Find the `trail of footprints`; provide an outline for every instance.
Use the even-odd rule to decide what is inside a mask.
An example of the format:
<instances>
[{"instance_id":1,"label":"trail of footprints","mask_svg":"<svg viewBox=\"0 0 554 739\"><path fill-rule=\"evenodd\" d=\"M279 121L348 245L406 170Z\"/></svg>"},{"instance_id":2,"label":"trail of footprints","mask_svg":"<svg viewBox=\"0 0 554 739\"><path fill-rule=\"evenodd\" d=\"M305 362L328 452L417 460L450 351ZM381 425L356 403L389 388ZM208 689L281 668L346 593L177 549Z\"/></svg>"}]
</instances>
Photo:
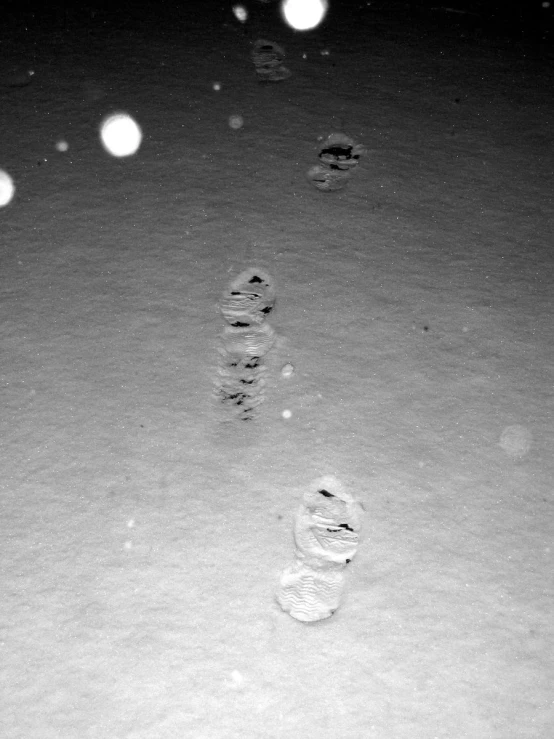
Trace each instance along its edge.
<instances>
[{"instance_id":1,"label":"trail of footprints","mask_svg":"<svg viewBox=\"0 0 554 739\"><path fill-rule=\"evenodd\" d=\"M312 622L328 618L339 608L345 581L344 571L357 552L360 533L360 506L335 476L327 475L316 480L311 484L295 517L294 536L296 547L294 560L281 574L276 599L283 610L299 621ZM220 301L220 310L226 322L221 338L220 357L214 391L217 399L232 420L253 421L257 416L264 392L264 358L275 343L275 332L266 320L274 308L276 296L275 283L266 272L255 267L244 271L229 284Z\"/></svg>"}]
</instances>

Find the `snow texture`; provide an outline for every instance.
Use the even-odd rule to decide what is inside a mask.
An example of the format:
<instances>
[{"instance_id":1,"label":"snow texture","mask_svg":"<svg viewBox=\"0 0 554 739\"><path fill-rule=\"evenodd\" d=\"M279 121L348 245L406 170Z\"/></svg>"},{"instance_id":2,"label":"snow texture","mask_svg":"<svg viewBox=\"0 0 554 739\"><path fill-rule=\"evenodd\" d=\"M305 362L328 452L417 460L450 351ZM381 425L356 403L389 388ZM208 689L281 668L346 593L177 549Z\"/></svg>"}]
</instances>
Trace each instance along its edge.
<instances>
[{"instance_id":1,"label":"snow texture","mask_svg":"<svg viewBox=\"0 0 554 739\"><path fill-rule=\"evenodd\" d=\"M549 51L408 16L401 6L364 6L344 14L335 2L322 29L300 35L284 27L273 5L258 3L243 26L224 5L207 1L194 12L185 4L24 16L23 10L0 25L1 53L8 80L35 71L29 84L0 86L1 164L18 187L13 202L0 210L1 330L0 735L4 739L549 739L553 734L553 273L553 78ZM364 506L364 532L339 612L312 626L292 620L273 600L280 571L291 554L294 510L312 479L334 473ZM265 402L251 424L220 424L213 413L212 392L221 322L216 304L230 279L254 263L267 270L279 285L274 325L281 339L267 356ZM304 178L322 140L337 130L366 145L367 151L345 191L320 193ZM102 117L119 109L134 115L145 136L136 156L115 160L98 143ZM284 45L292 77L276 85L260 84L249 54L257 37ZM296 371L285 381L279 370L289 362ZM237 113L245 122L237 131L227 121Z\"/></svg>"}]
</instances>

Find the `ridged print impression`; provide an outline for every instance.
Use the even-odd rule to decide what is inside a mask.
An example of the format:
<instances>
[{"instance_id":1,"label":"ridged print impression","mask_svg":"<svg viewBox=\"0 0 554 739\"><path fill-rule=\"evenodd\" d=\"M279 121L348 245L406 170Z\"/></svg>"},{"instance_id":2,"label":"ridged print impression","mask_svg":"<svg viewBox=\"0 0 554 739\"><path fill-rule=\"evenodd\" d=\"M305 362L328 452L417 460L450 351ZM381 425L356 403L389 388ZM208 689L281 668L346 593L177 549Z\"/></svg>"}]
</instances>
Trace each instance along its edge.
<instances>
[{"instance_id":1,"label":"ridged print impression","mask_svg":"<svg viewBox=\"0 0 554 739\"><path fill-rule=\"evenodd\" d=\"M335 476L327 475L314 481L304 496L303 504L298 510L295 518L294 537L296 546L295 561L281 573L277 600L282 609L298 620L306 622L316 621L330 617L339 607L344 581L344 570L355 555L358 547L361 525L359 505Z\"/></svg>"},{"instance_id":2,"label":"ridged print impression","mask_svg":"<svg viewBox=\"0 0 554 739\"><path fill-rule=\"evenodd\" d=\"M219 366L215 383L215 394L217 399L235 418L245 421L254 420L259 405L263 402L264 376L265 369L263 359L275 342L275 331L265 320L274 309L276 295L274 281L264 270L253 268L246 269L230 283L220 302L220 310L227 323L222 335Z\"/></svg>"}]
</instances>

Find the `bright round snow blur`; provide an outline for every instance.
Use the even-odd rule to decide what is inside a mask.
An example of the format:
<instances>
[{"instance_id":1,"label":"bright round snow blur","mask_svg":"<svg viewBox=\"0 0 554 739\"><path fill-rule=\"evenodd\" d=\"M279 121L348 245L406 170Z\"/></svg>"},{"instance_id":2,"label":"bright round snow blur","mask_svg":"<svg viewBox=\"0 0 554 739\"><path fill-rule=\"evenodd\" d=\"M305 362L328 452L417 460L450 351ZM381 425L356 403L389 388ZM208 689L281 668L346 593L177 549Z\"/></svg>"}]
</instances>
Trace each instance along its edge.
<instances>
[{"instance_id":1,"label":"bright round snow blur","mask_svg":"<svg viewBox=\"0 0 554 739\"><path fill-rule=\"evenodd\" d=\"M294 30L309 30L314 28L320 24L328 9L328 0L284 0L281 8L284 19Z\"/></svg>"},{"instance_id":2,"label":"bright round snow blur","mask_svg":"<svg viewBox=\"0 0 554 739\"><path fill-rule=\"evenodd\" d=\"M244 6L240 5L236 5L232 7L232 11L235 16L239 21L244 23L248 18L248 12Z\"/></svg>"},{"instance_id":3,"label":"bright round snow blur","mask_svg":"<svg viewBox=\"0 0 554 739\"><path fill-rule=\"evenodd\" d=\"M228 120L229 126L235 130L239 130L244 124L244 120L242 116L238 115L231 115Z\"/></svg>"},{"instance_id":4,"label":"bright round snow blur","mask_svg":"<svg viewBox=\"0 0 554 739\"><path fill-rule=\"evenodd\" d=\"M128 115L124 113L118 113L109 116L101 123L100 130L100 134L101 140L107 152L116 157L124 157L132 155L136 153L142 141L142 131L136 122Z\"/></svg>"},{"instance_id":5,"label":"bright round snow blur","mask_svg":"<svg viewBox=\"0 0 554 739\"><path fill-rule=\"evenodd\" d=\"M12 179L10 175L4 170L0 170L0 207L6 206L12 199L14 195L15 191L15 187Z\"/></svg>"}]
</instances>

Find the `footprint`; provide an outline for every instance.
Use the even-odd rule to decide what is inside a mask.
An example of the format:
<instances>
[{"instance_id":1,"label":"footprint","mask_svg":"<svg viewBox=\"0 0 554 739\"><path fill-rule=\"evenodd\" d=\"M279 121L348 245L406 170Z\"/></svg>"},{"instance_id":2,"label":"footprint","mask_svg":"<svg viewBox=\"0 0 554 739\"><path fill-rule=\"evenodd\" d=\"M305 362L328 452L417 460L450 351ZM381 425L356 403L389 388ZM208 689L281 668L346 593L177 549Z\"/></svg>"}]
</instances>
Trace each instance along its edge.
<instances>
[{"instance_id":1,"label":"footprint","mask_svg":"<svg viewBox=\"0 0 554 739\"><path fill-rule=\"evenodd\" d=\"M263 395L265 383L263 375L266 371L263 359L273 346L276 339L276 332L266 321L267 316L273 311L276 297L275 285L271 277L264 271L257 268L251 268L244 271L230 283L220 302L220 310L227 323L222 335L222 345L219 350L220 358L216 378L214 382L214 393L217 400L238 419L246 421L254 420L258 409L264 399Z\"/></svg>"},{"instance_id":2,"label":"footprint","mask_svg":"<svg viewBox=\"0 0 554 739\"><path fill-rule=\"evenodd\" d=\"M330 617L339 608L344 582L344 570L357 552L361 528L360 507L351 494L347 492L336 477L327 475L312 482L295 517L294 536L296 547L296 561L285 569L281 575L276 598L282 609L299 621L316 621Z\"/></svg>"}]
</instances>

